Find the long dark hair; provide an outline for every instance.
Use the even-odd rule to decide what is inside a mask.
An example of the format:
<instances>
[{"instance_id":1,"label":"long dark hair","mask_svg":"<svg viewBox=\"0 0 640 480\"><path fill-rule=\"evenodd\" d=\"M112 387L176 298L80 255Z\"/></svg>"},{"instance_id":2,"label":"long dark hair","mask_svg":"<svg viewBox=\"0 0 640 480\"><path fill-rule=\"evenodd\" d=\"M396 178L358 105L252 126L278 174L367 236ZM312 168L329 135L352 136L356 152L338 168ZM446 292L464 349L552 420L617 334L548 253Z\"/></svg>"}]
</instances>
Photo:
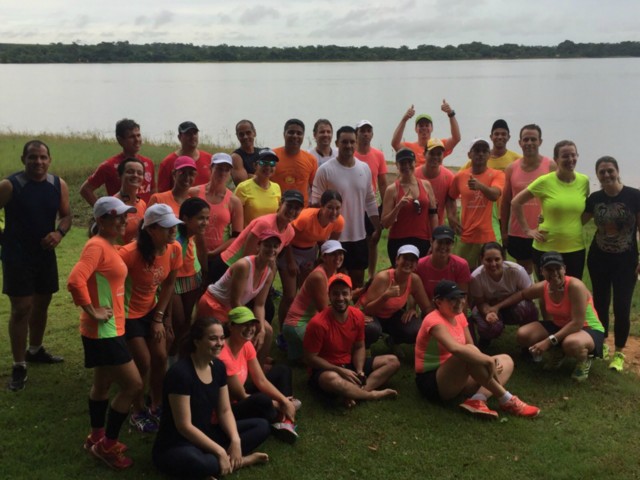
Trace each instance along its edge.
<instances>
[{"instance_id":1,"label":"long dark hair","mask_svg":"<svg viewBox=\"0 0 640 480\"><path fill-rule=\"evenodd\" d=\"M187 230L186 221L199 214L204 208L210 208L208 203L204 200L198 197L193 197L185 200L180 207L179 214L179 219L186 223L178 224L177 229L182 238L187 236Z\"/></svg>"},{"instance_id":2,"label":"long dark hair","mask_svg":"<svg viewBox=\"0 0 640 480\"><path fill-rule=\"evenodd\" d=\"M140 222L138 231L138 235L136 245L137 250L141 255L144 261L148 266L152 265L156 257L155 252L155 247L152 239L150 235L147 230L143 228L144 222ZM151 228L152 226L147 227Z\"/></svg>"},{"instance_id":3,"label":"long dark hair","mask_svg":"<svg viewBox=\"0 0 640 480\"><path fill-rule=\"evenodd\" d=\"M204 337L204 333L206 329L213 325L218 325L222 326L222 324L218 319L211 317L200 317L202 318L197 318L191 326L189 330L180 341L179 356L182 358L188 357L191 353L195 352L196 348L195 341L200 340Z\"/></svg>"}]
</instances>

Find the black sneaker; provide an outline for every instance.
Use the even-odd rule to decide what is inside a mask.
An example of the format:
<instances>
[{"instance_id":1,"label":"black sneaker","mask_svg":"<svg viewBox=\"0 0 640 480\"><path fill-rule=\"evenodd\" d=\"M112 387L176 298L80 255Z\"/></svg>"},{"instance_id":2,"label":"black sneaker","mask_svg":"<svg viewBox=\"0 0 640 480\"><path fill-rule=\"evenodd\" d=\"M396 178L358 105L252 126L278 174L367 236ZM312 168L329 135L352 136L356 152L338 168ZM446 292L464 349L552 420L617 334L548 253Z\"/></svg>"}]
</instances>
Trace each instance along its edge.
<instances>
[{"instance_id":1,"label":"black sneaker","mask_svg":"<svg viewBox=\"0 0 640 480\"><path fill-rule=\"evenodd\" d=\"M28 378L27 375L27 368L21 365L13 365L12 370L11 379L8 384L8 389L12 391L19 391L25 388L25 385Z\"/></svg>"},{"instance_id":2,"label":"black sneaker","mask_svg":"<svg viewBox=\"0 0 640 480\"><path fill-rule=\"evenodd\" d=\"M46 351L44 347L40 347L40 349L34 354L30 353L27 349L26 356L26 362L37 363L51 364L63 362L64 358L60 356L56 356Z\"/></svg>"}]
</instances>

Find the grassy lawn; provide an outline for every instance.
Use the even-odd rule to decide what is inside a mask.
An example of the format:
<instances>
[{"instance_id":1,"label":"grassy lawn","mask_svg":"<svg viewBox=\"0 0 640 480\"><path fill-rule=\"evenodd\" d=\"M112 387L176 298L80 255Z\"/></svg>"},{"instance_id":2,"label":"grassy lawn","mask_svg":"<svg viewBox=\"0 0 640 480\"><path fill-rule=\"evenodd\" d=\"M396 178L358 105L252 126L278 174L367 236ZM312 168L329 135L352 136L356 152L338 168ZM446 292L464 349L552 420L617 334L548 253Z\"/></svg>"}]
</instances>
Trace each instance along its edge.
<instances>
[{"instance_id":1,"label":"grassy lawn","mask_svg":"<svg viewBox=\"0 0 640 480\"><path fill-rule=\"evenodd\" d=\"M515 479L640 478L640 439L638 435L640 384L633 373L617 374L607 370L605 361L595 361L589 380L581 386L570 380L571 364L554 373L542 372L540 365L521 360L515 345L513 327L508 327L506 334L492 345L493 353L506 352L514 357L517 367L509 387L511 391L543 409L539 419L529 420L503 416L496 422L490 423L467 416L454 405L436 406L420 398L414 384L412 348L406 346L402 368L389 385L400 392L398 399L360 405L348 412L340 406L328 406L312 397L306 387L306 371L301 367L294 367L295 394L304 402L299 417L299 440L293 447L270 438L261 448L271 456L269 465L240 471L233 476L242 479L360 479L465 478ZM53 298L45 343L50 350L65 357L63 365L30 365L27 388L14 394L3 388L9 378L11 358L7 333L0 342L0 477L10 479L110 478L115 474L83 451L82 444L88 432L87 396L92 373L83 368L83 353L78 331L79 309L74 306L66 288L66 279L86 240L88 210L79 199L78 186L98 162L117 151L117 145L94 138L49 138L53 159L52 171L61 174L69 184L77 223L58 248L61 291ZM135 463L131 469L117 474L119 478L160 478L149 460L153 437L132 432L125 423L121 438L129 447ZM0 136L1 176L20 168L19 157L25 137ZM143 153L158 161L175 147L176 146L144 146ZM9 310L8 298L0 295L0 331L6 332ZM373 354L387 352L381 341L373 347ZM381 241L379 258L386 259L386 248ZM286 361L283 355L274 349L275 360ZM638 318L633 321L632 332L638 334Z\"/></svg>"}]
</instances>

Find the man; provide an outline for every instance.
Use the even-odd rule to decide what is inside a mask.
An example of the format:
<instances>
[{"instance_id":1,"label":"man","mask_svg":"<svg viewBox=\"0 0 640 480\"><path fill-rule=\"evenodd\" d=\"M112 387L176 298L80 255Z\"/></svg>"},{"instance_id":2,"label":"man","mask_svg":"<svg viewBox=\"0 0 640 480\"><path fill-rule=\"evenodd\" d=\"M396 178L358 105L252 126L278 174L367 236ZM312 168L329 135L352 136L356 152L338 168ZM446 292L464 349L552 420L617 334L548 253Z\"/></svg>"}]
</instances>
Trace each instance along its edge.
<instances>
[{"instance_id":1,"label":"man","mask_svg":"<svg viewBox=\"0 0 640 480\"><path fill-rule=\"evenodd\" d=\"M388 381L401 366L397 357L393 355L384 355L366 358L364 341L365 335L364 314L358 309L350 305L352 294L352 283L349 276L339 273L334 275L328 280L329 306L314 316L307 326L303 342L305 360L310 369L309 383L324 392L342 397L347 407L351 407L361 400L372 400L397 396L397 391L390 389L377 389Z\"/></svg>"},{"instance_id":2,"label":"man","mask_svg":"<svg viewBox=\"0 0 640 480\"><path fill-rule=\"evenodd\" d=\"M313 135L316 142L316 146L308 151L316 158L318 166L320 166L330 160L335 158L337 155L337 150L333 148L332 144L333 136L333 128L331 122L326 119L318 119L314 125L313 130Z\"/></svg>"},{"instance_id":3,"label":"man","mask_svg":"<svg viewBox=\"0 0 640 480\"><path fill-rule=\"evenodd\" d=\"M231 173L234 184L237 185L243 181L254 176L256 163L259 154L262 149L255 146L256 130L252 121L243 118L236 125L236 136L241 146L231 154L233 164L233 168Z\"/></svg>"},{"instance_id":4,"label":"man","mask_svg":"<svg viewBox=\"0 0 640 480\"><path fill-rule=\"evenodd\" d=\"M354 156L368 165L371 171L371 178L374 195L379 192L380 203L378 209L381 214L381 205L387 186L387 174L388 170L383 152L370 146L373 136L373 125L367 120L361 120L356 126L356 132L357 148ZM365 222L368 246L369 250L369 259L368 270L369 278L373 278L376 272L377 256L377 243L372 242L372 236L374 232L374 228L368 216L366 214Z\"/></svg>"},{"instance_id":5,"label":"man","mask_svg":"<svg viewBox=\"0 0 640 480\"><path fill-rule=\"evenodd\" d=\"M159 167L158 176L157 191L160 193L173 189L173 176L174 164L177 158L181 156L191 157L196 163L196 176L193 185L199 185L208 183L210 175L210 165L212 154L198 149L199 139L199 130L195 123L189 121L185 121L180 124L178 128L178 137L181 147L177 151L173 152L163 159Z\"/></svg>"},{"instance_id":6,"label":"man","mask_svg":"<svg viewBox=\"0 0 640 480\"><path fill-rule=\"evenodd\" d=\"M503 171L512 163L521 156L517 153L507 149L507 144L510 139L510 131L507 122L502 119L498 119L493 124L491 129L490 138L492 145L487 167ZM471 160L469 160L461 169L471 168Z\"/></svg>"},{"instance_id":7,"label":"man","mask_svg":"<svg viewBox=\"0 0 640 480\"><path fill-rule=\"evenodd\" d=\"M413 105L411 105L396 128L393 135L391 143L392 147L397 151L403 147L409 148L415 152L417 166L421 166L425 161L424 153L429 140L433 131L433 124L431 116L425 114L421 114L416 117L415 124L415 130L418 136L417 142L402 142L402 138L407 121L415 115L415 110ZM444 99L440 109L449 116L451 137L441 140L445 148L444 157L450 155L455 147L460 141L461 138L460 131L455 112Z\"/></svg>"},{"instance_id":8,"label":"man","mask_svg":"<svg viewBox=\"0 0 640 480\"><path fill-rule=\"evenodd\" d=\"M341 244L346 251L343 266L349 273L356 287L361 287L364 282L364 271L368 266L369 262L368 245L366 237L365 220L365 211L373 225L372 242L377 243L381 234L378 208L371 183L371 173L367 164L355 158L356 138L355 128L348 126L343 126L337 132L336 146L338 147L338 154L337 158L326 163L320 167L313 183L311 204L319 205L322 194L329 189L338 191L342 197L342 214L345 219L345 225L340 237Z\"/></svg>"},{"instance_id":9,"label":"man","mask_svg":"<svg viewBox=\"0 0 640 480\"><path fill-rule=\"evenodd\" d=\"M444 225L445 210L448 216L454 216L457 212L457 207L455 202L448 194L449 189L454 177L454 173L442 165L444 156L445 148L441 140L432 138L427 142L426 157L426 162L421 166L415 168L415 174L416 178L429 181L433 189L437 204L438 214L438 225Z\"/></svg>"},{"instance_id":10,"label":"man","mask_svg":"<svg viewBox=\"0 0 640 480\"><path fill-rule=\"evenodd\" d=\"M532 239L525 234L515 216L511 216L511 200L534 180L542 175L556 170L557 166L553 159L540 155L539 150L542 143L541 130L537 124L527 124L520 131L519 145L522 149L523 156L507 167L505 171L505 185L501 201L500 220L503 245L507 248L509 254L531 274L534 270ZM525 217L530 228L537 228L541 208L539 200L535 199L524 205Z\"/></svg>"},{"instance_id":11,"label":"man","mask_svg":"<svg viewBox=\"0 0 640 480\"><path fill-rule=\"evenodd\" d=\"M41 141L33 140L25 144L21 158L25 169L0 181L0 208L4 208L6 216L6 228L1 234L2 243L3 293L9 296L11 306L9 330L13 360L12 374L8 386L9 390L16 391L23 389L27 380L27 362L58 363L63 361L62 357L55 356L45 350L42 344L47 321L48 308L53 294L58 291L58 274L55 250L71 227L72 221L67 184L60 178L47 172L51 163L49 147ZM29 346L25 353L28 335Z\"/></svg>"},{"instance_id":12,"label":"man","mask_svg":"<svg viewBox=\"0 0 640 480\"><path fill-rule=\"evenodd\" d=\"M492 223L492 214L493 204L500 198L504 185L504 172L488 168L487 164L490 152L490 146L488 141L477 137L470 145L469 156L472 161L471 169L461 170L455 175L449 191L449 196L453 199L461 198L461 224L454 215L449 217L449 223L461 237L458 254L467 260L471 270L478 266L481 246L487 242L496 241L496 237Z\"/></svg>"},{"instance_id":13,"label":"man","mask_svg":"<svg viewBox=\"0 0 640 480\"><path fill-rule=\"evenodd\" d=\"M95 190L104 185L108 196L114 195L121 189L121 181L117 172L117 168L121 161L127 158L136 158L143 162L145 171L143 182L137 195L148 204L151 194L156 191L154 165L152 160L139 154L142 142L139 124L130 119L122 119L116 123L115 133L117 141L122 148L122 152L102 162L91 176L80 186L80 194L92 207L97 199Z\"/></svg>"},{"instance_id":14,"label":"man","mask_svg":"<svg viewBox=\"0 0 640 480\"><path fill-rule=\"evenodd\" d=\"M301 192L304 198L305 206L308 206L309 193L318 168L316 159L308 152L301 150L302 143L304 139L305 127L303 122L298 119L290 119L285 123L284 130L284 137L285 145L273 150L279 159L278 166L276 171L270 179L279 184L282 192L294 189Z\"/></svg>"}]
</instances>

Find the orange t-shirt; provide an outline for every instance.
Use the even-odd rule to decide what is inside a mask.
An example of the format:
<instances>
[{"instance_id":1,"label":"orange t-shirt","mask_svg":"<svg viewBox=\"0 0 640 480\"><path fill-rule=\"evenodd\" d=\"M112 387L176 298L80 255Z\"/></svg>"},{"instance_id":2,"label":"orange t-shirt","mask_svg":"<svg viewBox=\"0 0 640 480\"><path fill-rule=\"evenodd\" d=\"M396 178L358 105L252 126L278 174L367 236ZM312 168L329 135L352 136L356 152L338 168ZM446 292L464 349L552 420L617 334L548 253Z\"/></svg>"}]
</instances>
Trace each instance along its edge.
<instances>
[{"instance_id":1,"label":"orange t-shirt","mask_svg":"<svg viewBox=\"0 0 640 480\"><path fill-rule=\"evenodd\" d=\"M122 238L119 238L117 243L122 245L130 243L137 238L140 223L142 222L147 205L143 199L138 198L134 207L136 208L136 213L127 213L127 221L124 234ZM114 197L121 199L118 193Z\"/></svg>"},{"instance_id":2,"label":"orange t-shirt","mask_svg":"<svg viewBox=\"0 0 640 480\"><path fill-rule=\"evenodd\" d=\"M304 197L305 207L308 203L308 197L318 166L315 157L309 153L302 150L297 154L292 156L287 154L284 147L279 147L273 150L279 159L275 171L270 181L276 182L280 187L283 195L286 190L294 189L300 191Z\"/></svg>"},{"instance_id":3,"label":"orange t-shirt","mask_svg":"<svg viewBox=\"0 0 640 480\"><path fill-rule=\"evenodd\" d=\"M331 222L325 227L321 226L318 219L319 208L304 208L299 215L291 224L295 231L295 236L291 244L295 247L300 248L309 248L314 246L319 242L323 242L329 239L332 233L341 233L344 227L344 219L341 214L335 222Z\"/></svg>"},{"instance_id":4,"label":"orange t-shirt","mask_svg":"<svg viewBox=\"0 0 640 480\"><path fill-rule=\"evenodd\" d=\"M156 193L152 194L149 201L148 206L158 203L166 204L171 207L174 212L175 218L179 218L180 205L176 201L171 190L160 193Z\"/></svg>"},{"instance_id":5,"label":"orange t-shirt","mask_svg":"<svg viewBox=\"0 0 640 480\"><path fill-rule=\"evenodd\" d=\"M420 166L424 164L426 160L424 155L425 147L421 146L416 142L402 142L401 145L412 150L416 157L416 166ZM453 149L449 147L449 142L452 140L450 139L439 139L443 144L445 148L443 156L443 159L452 153Z\"/></svg>"},{"instance_id":6,"label":"orange t-shirt","mask_svg":"<svg viewBox=\"0 0 640 480\"><path fill-rule=\"evenodd\" d=\"M152 265L148 266L137 249L137 242L132 242L119 249L118 253L127 266L129 271L125 284L125 292L126 318L131 319L141 318L153 309L156 303L156 295L158 287L174 270L178 270L183 264L181 244L175 242L168 244L163 255L156 256Z\"/></svg>"}]
</instances>

